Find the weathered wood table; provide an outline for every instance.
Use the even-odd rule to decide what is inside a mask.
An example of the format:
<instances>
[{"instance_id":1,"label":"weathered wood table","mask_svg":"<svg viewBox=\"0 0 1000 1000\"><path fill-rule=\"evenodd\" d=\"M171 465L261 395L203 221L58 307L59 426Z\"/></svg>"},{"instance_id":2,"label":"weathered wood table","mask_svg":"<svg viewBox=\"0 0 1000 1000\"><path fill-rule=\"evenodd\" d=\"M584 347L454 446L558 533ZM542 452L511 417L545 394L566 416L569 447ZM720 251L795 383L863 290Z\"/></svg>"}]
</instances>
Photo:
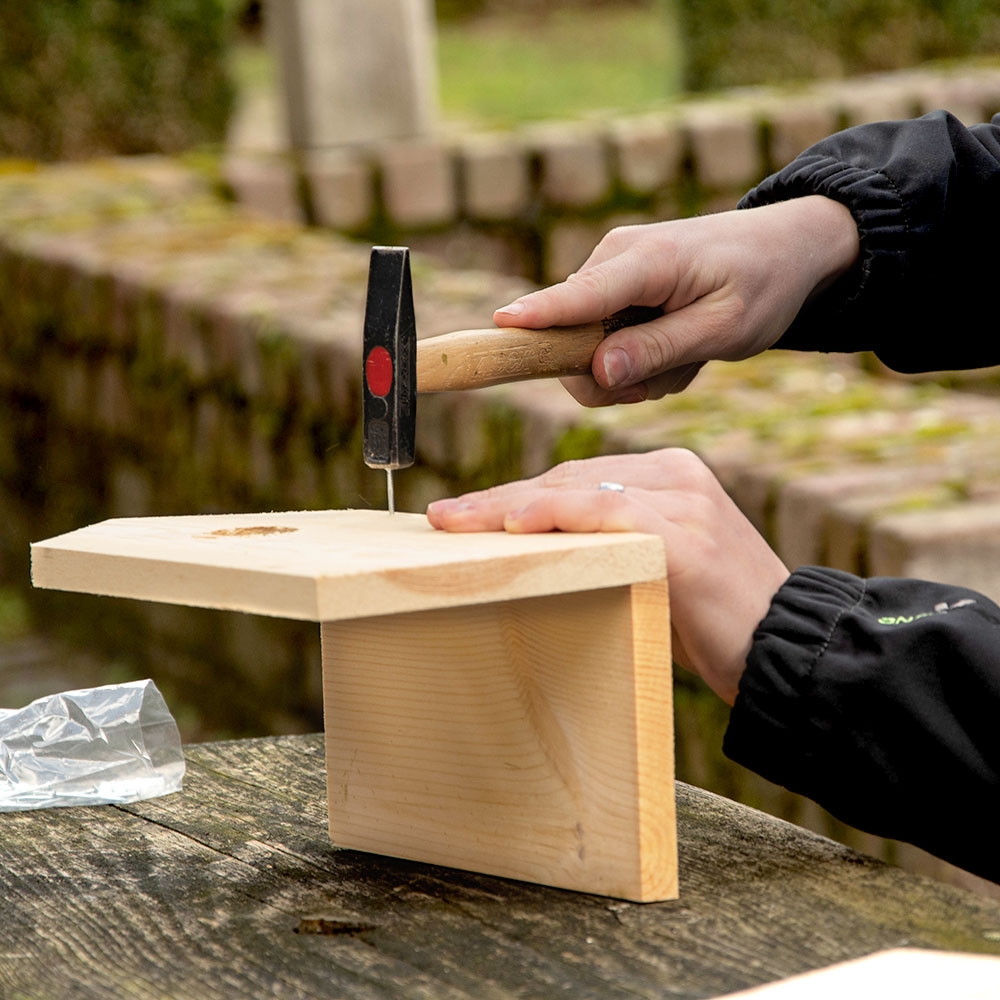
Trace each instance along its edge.
<instances>
[{"instance_id":1,"label":"weathered wood table","mask_svg":"<svg viewBox=\"0 0 1000 1000\"><path fill-rule=\"evenodd\" d=\"M697 789L678 786L680 900L637 904L337 849L327 834L323 740L319 734L190 746L184 792L126 807L78 808L0 815L0 998L197 998L468 998L707 998L890 947L903 945L1000 954L1000 904L893 869L787 824Z\"/></svg>"}]
</instances>

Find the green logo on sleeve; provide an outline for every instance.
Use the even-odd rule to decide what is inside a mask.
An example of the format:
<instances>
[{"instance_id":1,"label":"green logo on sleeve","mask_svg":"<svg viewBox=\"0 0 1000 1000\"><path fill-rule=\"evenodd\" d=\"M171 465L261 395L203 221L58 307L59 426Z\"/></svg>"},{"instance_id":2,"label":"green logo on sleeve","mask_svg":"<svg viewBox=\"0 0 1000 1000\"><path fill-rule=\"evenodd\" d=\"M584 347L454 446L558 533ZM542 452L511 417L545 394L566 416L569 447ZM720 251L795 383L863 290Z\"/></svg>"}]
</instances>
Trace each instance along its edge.
<instances>
[{"instance_id":1,"label":"green logo on sleeve","mask_svg":"<svg viewBox=\"0 0 1000 1000\"><path fill-rule=\"evenodd\" d=\"M974 599L967 598L949 605L947 602L942 602L934 606L933 611L925 611L910 615L888 616L881 616L877 619L880 625L899 625L908 624L921 619L930 617L977 604Z\"/></svg>"}]
</instances>

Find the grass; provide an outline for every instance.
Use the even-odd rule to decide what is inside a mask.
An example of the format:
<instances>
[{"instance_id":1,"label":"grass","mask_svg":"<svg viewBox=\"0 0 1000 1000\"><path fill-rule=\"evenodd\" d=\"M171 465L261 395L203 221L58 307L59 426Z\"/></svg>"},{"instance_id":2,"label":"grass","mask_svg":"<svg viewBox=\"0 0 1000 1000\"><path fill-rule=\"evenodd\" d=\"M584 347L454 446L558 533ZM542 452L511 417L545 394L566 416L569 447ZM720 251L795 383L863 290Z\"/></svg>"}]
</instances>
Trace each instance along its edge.
<instances>
[{"instance_id":1,"label":"grass","mask_svg":"<svg viewBox=\"0 0 1000 1000\"><path fill-rule=\"evenodd\" d=\"M679 93L681 84L681 46L664 0L650 0L646 6L612 4L589 10L560 8L557 4L543 15L494 15L440 23L436 34L441 115L444 128L506 128L530 121L581 117L603 112L637 112L666 104ZM271 56L262 45L242 43L233 49L231 70L239 91L245 96L277 89L277 75Z\"/></svg>"},{"instance_id":2,"label":"grass","mask_svg":"<svg viewBox=\"0 0 1000 1000\"><path fill-rule=\"evenodd\" d=\"M638 111L663 104L678 94L681 84L681 50L675 29L661 4L645 7L611 6L585 11L555 7L542 17L491 16L438 26L438 56L442 113L447 123L504 128L531 120L571 118L604 111Z\"/></svg>"}]
</instances>

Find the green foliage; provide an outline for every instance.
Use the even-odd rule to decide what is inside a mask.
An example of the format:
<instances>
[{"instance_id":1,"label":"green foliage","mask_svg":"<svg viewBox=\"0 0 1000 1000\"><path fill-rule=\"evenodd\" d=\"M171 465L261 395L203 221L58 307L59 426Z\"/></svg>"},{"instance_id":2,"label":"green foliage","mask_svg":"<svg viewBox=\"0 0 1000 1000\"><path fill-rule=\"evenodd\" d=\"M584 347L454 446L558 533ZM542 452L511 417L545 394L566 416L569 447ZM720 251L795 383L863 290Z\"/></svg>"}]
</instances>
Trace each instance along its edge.
<instances>
[{"instance_id":1,"label":"green foliage","mask_svg":"<svg viewBox=\"0 0 1000 1000\"><path fill-rule=\"evenodd\" d=\"M645 0L641 3L592 5L583 11L578 4L563 0L530 14L520 10L439 22L437 43L443 112L451 121L505 128L524 121L571 117L603 110L634 111L659 106L677 95L680 83L681 59L675 24L660 0Z\"/></svg>"},{"instance_id":2,"label":"green foliage","mask_svg":"<svg viewBox=\"0 0 1000 1000\"><path fill-rule=\"evenodd\" d=\"M435 0L435 12L438 22L460 20L481 15L487 6L487 0Z\"/></svg>"},{"instance_id":3,"label":"green foliage","mask_svg":"<svg viewBox=\"0 0 1000 1000\"><path fill-rule=\"evenodd\" d=\"M648 6L649 0L553 0L490 0L435 0L435 13L438 21L458 20L486 15L521 16L543 18L555 7L581 12L602 8L631 8Z\"/></svg>"},{"instance_id":4,"label":"green foliage","mask_svg":"<svg viewBox=\"0 0 1000 1000\"><path fill-rule=\"evenodd\" d=\"M551 464L555 465L562 462L593 457L601 454L604 449L604 431L599 427L576 425L565 430L555 444L551 458Z\"/></svg>"},{"instance_id":5,"label":"green foliage","mask_svg":"<svg viewBox=\"0 0 1000 1000\"><path fill-rule=\"evenodd\" d=\"M91 157L95 155L174 152L222 139L234 96L225 65L231 11L224 0L0 0L0 154L49 160Z\"/></svg>"},{"instance_id":6,"label":"green foliage","mask_svg":"<svg viewBox=\"0 0 1000 1000\"><path fill-rule=\"evenodd\" d=\"M29 633L30 625L27 605L23 595L19 590L11 586L0 585L0 641L7 641L18 638Z\"/></svg>"},{"instance_id":7,"label":"green foliage","mask_svg":"<svg viewBox=\"0 0 1000 1000\"><path fill-rule=\"evenodd\" d=\"M497 404L490 407L485 416L486 427L484 437L486 445L482 463L476 474L470 478L470 489L480 489L494 485L498 482L511 481L519 478L523 467L523 418L519 413L502 404Z\"/></svg>"},{"instance_id":8,"label":"green foliage","mask_svg":"<svg viewBox=\"0 0 1000 1000\"><path fill-rule=\"evenodd\" d=\"M937 59L994 53L1000 45L1000 0L764 0L677 0L677 10L686 49L686 87L693 90L830 77L898 69Z\"/></svg>"}]
</instances>

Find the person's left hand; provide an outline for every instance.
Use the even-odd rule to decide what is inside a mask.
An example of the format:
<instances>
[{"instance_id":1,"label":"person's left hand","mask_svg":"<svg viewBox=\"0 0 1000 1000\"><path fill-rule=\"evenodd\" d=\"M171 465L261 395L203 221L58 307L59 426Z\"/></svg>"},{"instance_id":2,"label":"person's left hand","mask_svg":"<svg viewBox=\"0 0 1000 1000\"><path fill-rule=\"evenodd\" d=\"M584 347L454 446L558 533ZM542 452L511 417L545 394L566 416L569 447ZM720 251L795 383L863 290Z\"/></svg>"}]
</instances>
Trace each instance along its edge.
<instances>
[{"instance_id":1,"label":"person's left hand","mask_svg":"<svg viewBox=\"0 0 1000 1000\"><path fill-rule=\"evenodd\" d=\"M445 531L572 532L633 531L660 535L665 543L675 660L698 674L730 705L735 699L755 629L768 610L771 598L789 575L786 567L727 495L713 474L694 454L682 449L668 449L643 455L611 456L565 463L540 476L430 504L426 513L432 526ZM623 492L598 488L603 482L622 484Z\"/></svg>"}]
</instances>

